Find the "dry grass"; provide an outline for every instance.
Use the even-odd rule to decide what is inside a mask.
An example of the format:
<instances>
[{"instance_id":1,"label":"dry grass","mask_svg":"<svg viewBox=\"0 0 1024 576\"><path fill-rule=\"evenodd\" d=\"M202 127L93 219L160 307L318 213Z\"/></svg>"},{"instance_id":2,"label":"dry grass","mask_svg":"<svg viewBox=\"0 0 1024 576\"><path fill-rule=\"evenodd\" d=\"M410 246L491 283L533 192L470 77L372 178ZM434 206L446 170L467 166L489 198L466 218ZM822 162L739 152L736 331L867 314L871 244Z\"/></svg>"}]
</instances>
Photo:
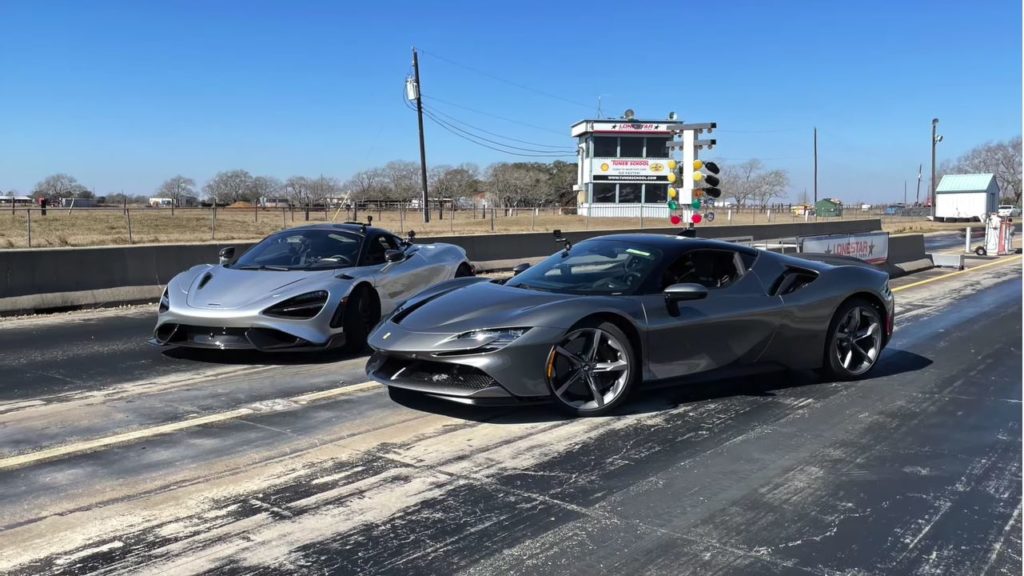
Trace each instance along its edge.
<instances>
[{"instance_id":1,"label":"dry grass","mask_svg":"<svg viewBox=\"0 0 1024 576\"><path fill-rule=\"evenodd\" d=\"M306 224L304 211L263 210L258 213L250 209L222 209L217 211L215 228L211 209L179 209L172 215L168 209L135 208L130 210L131 234L129 238L129 218L119 209L80 209L72 211L51 208L45 218L34 210L31 217L31 247L85 246L157 243L191 243L238 240L256 240L281 229ZM634 229L641 228L640 218L591 218L525 209L510 215L497 210L494 218L467 211L446 214L441 221L435 217L426 225L416 212L370 211L375 224L401 234L413 229L422 236L563 230L564 231ZM25 210L16 213L0 212L0 248L23 248L29 246L28 235L29 222ZM961 229L965 225L934 223L915 218L883 217L883 229L895 233ZM719 211L719 217L712 223L703 222L699 227L739 224L769 224L766 214L754 212L735 213L730 221L727 211ZM345 221L351 218L351 213L310 212L310 222ZM662 228L671 226L664 218L645 217L642 228ZM772 215L771 223L804 222L803 218L784 213ZM879 218L875 215L856 213L842 219ZM360 211L359 220L365 220L368 213Z\"/></svg>"}]
</instances>

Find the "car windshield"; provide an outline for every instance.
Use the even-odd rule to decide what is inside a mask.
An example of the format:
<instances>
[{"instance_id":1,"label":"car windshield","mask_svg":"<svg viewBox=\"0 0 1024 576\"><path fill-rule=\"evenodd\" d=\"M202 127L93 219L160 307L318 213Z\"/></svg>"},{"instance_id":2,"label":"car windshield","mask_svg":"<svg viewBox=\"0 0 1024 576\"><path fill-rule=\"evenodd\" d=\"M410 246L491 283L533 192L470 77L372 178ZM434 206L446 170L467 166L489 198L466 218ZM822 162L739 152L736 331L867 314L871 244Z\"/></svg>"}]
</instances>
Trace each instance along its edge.
<instances>
[{"instance_id":1,"label":"car windshield","mask_svg":"<svg viewBox=\"0 0 1024 576\"><path fill-rule=\"evenodd\" d=\"M562 252L548 258L511 279L505 285L510 286L562 293L585 294L605 294L612 295L636 292L663 256L659 250L626 242L605 240L585 242L571 248L568 253Z\"/></svg>"},{"instance_id":2,"label":"car windshield","mask_svg":"<svg viewBox=\"0 0 1024 576\"><path fill-rule=\"evenodd\" d=\"M231 267L237 269L260 270L289 270L330 269L354 266L358 257L362 239L361 235L335 230L290 230L275 234L265 239L241 256Z\"/></svg>"}]
</instances>

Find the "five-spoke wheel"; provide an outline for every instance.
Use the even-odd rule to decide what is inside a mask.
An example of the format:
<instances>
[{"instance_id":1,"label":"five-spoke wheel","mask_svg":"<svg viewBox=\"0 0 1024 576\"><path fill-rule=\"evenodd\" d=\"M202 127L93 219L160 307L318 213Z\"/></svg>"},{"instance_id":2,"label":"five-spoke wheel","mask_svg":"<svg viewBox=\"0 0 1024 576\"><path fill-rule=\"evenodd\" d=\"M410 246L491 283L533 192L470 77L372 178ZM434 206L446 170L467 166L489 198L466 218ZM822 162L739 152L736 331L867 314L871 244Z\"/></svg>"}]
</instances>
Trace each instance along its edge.
<instances>
[{"instance_id":1,"label":"five-spoke wheel","mask_svg":"<svg viewBox=\"0 0 1024 576\"><path fill-rule=\"evenodd\" d=\"M842 379L850 379L860 377L873 368L881 352L883 344L882 335L882 318L877 308L865 300L855 299L844 303L837 311L832 321L826 351L825 368L832 376Z\"/></svg>"},{"instance_id":2,"label":"five-spoke wheel","mask_svg":"<svg viewBox=\"0 0 1024 576\"><path fill-rule=\"evenodd\" d=\"M634 353L627 337L616 325L606 322L593 322L570 331L560 343L552 348L548 358L547 371L548 382L553 396L560 407L575 415L599 415L607 412L622 402L628 394L634 379L638 377Z\"/></svg>"}]
</instances>

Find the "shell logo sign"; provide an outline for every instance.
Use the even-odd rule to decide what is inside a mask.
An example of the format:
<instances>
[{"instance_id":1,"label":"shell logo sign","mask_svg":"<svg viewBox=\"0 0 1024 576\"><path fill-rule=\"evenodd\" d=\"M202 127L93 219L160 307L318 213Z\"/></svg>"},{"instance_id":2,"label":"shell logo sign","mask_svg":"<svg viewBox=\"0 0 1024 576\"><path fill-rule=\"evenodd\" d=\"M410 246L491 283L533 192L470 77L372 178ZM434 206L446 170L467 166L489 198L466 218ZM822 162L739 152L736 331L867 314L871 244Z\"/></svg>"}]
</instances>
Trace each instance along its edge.
<instances>
[{"instance_id":1,"label":"shell logo sign","mask_svg":"<svg viewBox=\"0 0 1024 576\"><path fill-rule=\"evenodd\" d=\"M605 162L600 165L600 170L603 172L607 172L609 169L609 164Z\"/></svg>"}]
</instances>

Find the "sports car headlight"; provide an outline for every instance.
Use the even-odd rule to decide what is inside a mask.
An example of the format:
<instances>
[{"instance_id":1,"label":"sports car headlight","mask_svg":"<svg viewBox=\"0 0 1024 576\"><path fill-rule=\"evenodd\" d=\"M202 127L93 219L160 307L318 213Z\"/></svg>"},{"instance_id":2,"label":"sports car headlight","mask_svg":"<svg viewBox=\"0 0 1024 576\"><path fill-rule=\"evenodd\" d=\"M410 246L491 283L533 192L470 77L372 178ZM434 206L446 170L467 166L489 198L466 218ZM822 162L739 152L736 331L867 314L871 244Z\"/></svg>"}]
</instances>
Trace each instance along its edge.
<instances>
[{"instance_id":1,"label":"sports car headlight","mask_svg":"<svg viewBox=\"0 0 1024 576\"><path fill-rule=\"evenodd\" d=\"M469 344L476 344L476 349L483 351L492 351L500 349L515 341L527 332L530 328L503 328L499 329L484 329L465 332L449 338L445 341L456 341L465 342Z\"/></svg>"},{"instance_id":2,"label":"sports car headlight","mask_svg":"<svg viewBox=\"0 0 1024 576\"><path fill-rule=\"evenodd\" d=\"M291 319L309 319L314 317L322 310L326 303L329 295L327 291L317 291L300 295L286 300L264 310L263 314L270 316Z\"/></svg>"}]
</instances>

